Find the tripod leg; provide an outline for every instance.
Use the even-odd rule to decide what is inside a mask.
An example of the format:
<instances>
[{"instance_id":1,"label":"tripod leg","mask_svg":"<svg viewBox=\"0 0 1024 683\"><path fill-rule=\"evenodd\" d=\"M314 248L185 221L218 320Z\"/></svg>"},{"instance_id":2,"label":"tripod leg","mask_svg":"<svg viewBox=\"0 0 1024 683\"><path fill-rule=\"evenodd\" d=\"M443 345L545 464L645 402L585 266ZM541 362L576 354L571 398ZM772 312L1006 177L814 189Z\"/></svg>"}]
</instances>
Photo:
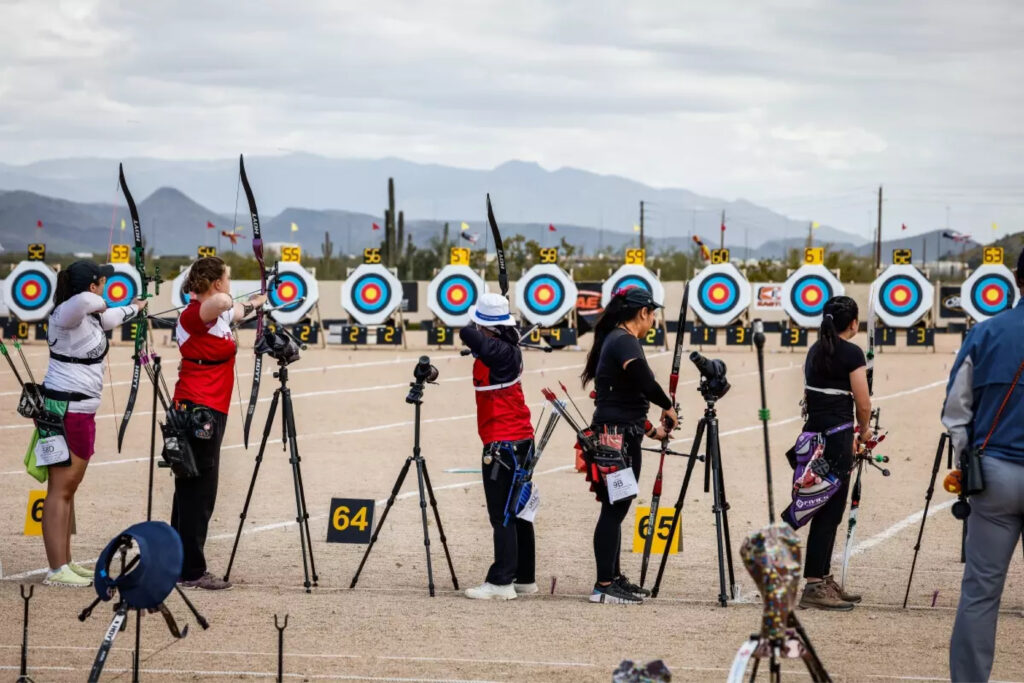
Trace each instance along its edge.
<instances>
[{"instance_id":1,"label":"tripod leg","mask_svg":"<svg viewBox=\"0 0 1024 683\"><path fill-rule=\"evenodd\" d=\"M363 557L350 584L350 589L355 587L366 561L378 538L387 516L395 501L413 460L413 456L409 456L406 460L397 478L377 526L372 535Z\"/></svg>"},{"instance_id":2,"label":"tripod leg","mask_svg":"<svg viewBox=\"0 0 1024 683\"><path fill-rule=\"evenodd\" d=\"M420 458L416 458L418 489L425 548L429 595L435 597L435 586L433 578L431 553L426 507L427 509L427 503L425 495L424 469L425 462Z\"/></svg>"},{"instance_id":3,"label":"tripod leg","mask_svg":"<svg viewBox=\"0 0 1024 683\"><path fill-rule=\"evenodd\" d=\"M301 458L298 453L297 438L297 432L294 420L294 413L290 399L290 392L288 398L290 430L291 430L291 443L293 444L297 475L299 496L302 504L302 517L305 528L305 533L312 577L313 586L318 586L318 574L316 570L313 552L309 522L309 517L308 508L304 491L304 485L300 466Z\"/></svg>"},{"instance_id":4,"label":"tripod leg","mask_svg":"<svg viewBox=\"0 0 1024 683\"><path fill-rule=\"evenodd\" d=\"M135 644L135 648L132 654L132 683L139 683L139 676L141 645L141 610L136 610L136 621Z\"/></svg>"},{"instance_id":5,"label":"tripod leg","mask_svg":"<svg viewBox=\"0 0 1024 683\"><path fill-rule=\"evenodd\" d=\"M713 510L716 521L716 537L718 560L718 570L720 581L720 587L719 602L721 606L726 607L728 600L726 589L725 556L726 550L723 546L727 532L725 512L722 497L722 491L719 485L719 470L720 464L717 451L718 445L716 440L717 430L717 419L712 417L709 421L708 436L708 446L706 456L709 461L714 472L715 485L713 489Z\"/></svg>"},{"instance_id":6,"label":"tripod leg","mask_svg":"<svg viewBox=\"0 0 1024 683\"><path fill-rule=\"evenodd\" d=\"M282 388L283 398L282 418L284 435L289 444L289 461L291 465L296 507L296 521L300 536L300 544L304 577L303 584L307 593L311 593L311 585L309 567L309 560L307 556L307 546L310 542L307 537L308 525L304 515L305 511L301 485L298 454L290 394L290 389Z\"/></svg>"},{"instance_id":7,"label":"tripod leg","mask_svg":"<svg viewBox=\"0 0 1024 683\"><path fill-rule=\"evenodd\" d=\"M199 625L205 630L209 628L209 623L197 609L190 599L189 599L180 586L176 584L175 589L193 615Z\"/></svg>"},{"instance_id":8,"label":"tripod leg","mask_svg":"<svg viewBox=\"0 0 1024 683\"><path fill-rule=\"evenodd\" d=\"M724 481L724 471L721 458L720 443L718 440L717 424L716 426L715 435L718 481L722 505L722 510L724 534L728 575L730 587L730 594L733 600L737 598L734 567L730 534L730 527L728 519L728 513L730 506L727 499Z\"/></svg>"},{"instance_id":9,"label":"tripod leg","mask_svg":"<svg viewBox=\"0 0 1024 683\"><path fill-rule=\"evenodd\" d=\"M425 459L422 464L422 472L430 504L433 510L438 529L440 539L446 558L455 591L459 588L453 564L446 537L442 524L435 496L432 487L427 468Z\"/></svg>"},{"instance_id":10,"label":"tripod leg","mask_svg":"<svg viewBox=\"0 0 1024 683\"><path fill-rule=\"evenodd\" d=\"M247 493L229 560L223 581L228 581L244 526L247 513L270 433L273 425L273 421L280 397L280 388L274 392L260 445L255 461L254 469Z\"/></svg>"},{"instance_id":11,"label":"tripod leg","mask_svg":"<svg viewBox=\"0 0 1024 683\"><path fill-rule=\"evenodd\" d=\"M670 544L675 535L691 476L696 463L701 443L706 427L706 421L703 417L698 424L679 496L674 506L674 512L667 539ZM666 547L665 551L662 555L655 582L652 588L651 597L658 597L660 586L667 563L670 548Z\"/></svg>"},{"instance_id":12,"label":"tripod leg","mask_svg":"<svg viewBox=\"0 0 1024 683\"><path fill-rule=\"evenodd\" d=\"M937 449L930 480L926 493L925 505L923 510L920 528L914 548L914 552L903 603L903 608L906 609L912 582L920 549L931 500L933 495L935 483L949 435L948 433L943 433Z\"/></svg>"}]
</instances>

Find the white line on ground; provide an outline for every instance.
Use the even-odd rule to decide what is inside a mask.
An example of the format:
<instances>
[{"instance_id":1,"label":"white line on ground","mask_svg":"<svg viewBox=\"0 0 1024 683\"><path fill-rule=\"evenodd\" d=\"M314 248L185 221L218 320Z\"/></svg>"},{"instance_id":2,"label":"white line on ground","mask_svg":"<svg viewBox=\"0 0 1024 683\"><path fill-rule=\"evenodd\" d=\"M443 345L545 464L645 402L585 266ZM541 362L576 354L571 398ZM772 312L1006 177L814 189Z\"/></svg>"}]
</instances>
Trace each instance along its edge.
<instances>
[{"instance_id":1,"label":"white line on ground","mask_svg":"<svg viewBox=\"0 0 1024 683\"><path fill-rule=\"evenodd\" d=\"M346 674L309 674L284 672L283 677L288 678L327 680L383 681L402 683L503 683L500 681L473 679L392 677L350 675ZM214 670L173 669L139 668L140 674L179 676L185 675L192 676L206 676L276 678L277 671ZM56 671L89 671L92 667L42 667L32 666L33 671L47 670ZM105 667L104 674L130 674L132 669ZM18 670L18 666L0 666L0 670Z\"/></svg>"}]
</instances>

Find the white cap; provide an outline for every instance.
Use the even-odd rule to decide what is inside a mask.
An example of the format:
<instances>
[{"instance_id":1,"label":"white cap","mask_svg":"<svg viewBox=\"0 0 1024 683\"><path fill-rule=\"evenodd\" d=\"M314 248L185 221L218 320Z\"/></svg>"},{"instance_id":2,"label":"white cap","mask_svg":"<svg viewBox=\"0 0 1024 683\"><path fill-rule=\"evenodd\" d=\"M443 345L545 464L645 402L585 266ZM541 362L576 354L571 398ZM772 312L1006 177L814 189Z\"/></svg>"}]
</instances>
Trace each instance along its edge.
<instances>
[{"instance_id":1,"label":"white cap","mask_svg":"<svg viewBox=\"0 0 1024 683\"><path fill-rule=\"evenodd\" d=\"M505 326L514 326L515 322L510 313L508 300L500 294L492 292L488 292L480 295L476 303L471 309L470 313L472 322L484 327Z\"/></svg>"}]
</instances>

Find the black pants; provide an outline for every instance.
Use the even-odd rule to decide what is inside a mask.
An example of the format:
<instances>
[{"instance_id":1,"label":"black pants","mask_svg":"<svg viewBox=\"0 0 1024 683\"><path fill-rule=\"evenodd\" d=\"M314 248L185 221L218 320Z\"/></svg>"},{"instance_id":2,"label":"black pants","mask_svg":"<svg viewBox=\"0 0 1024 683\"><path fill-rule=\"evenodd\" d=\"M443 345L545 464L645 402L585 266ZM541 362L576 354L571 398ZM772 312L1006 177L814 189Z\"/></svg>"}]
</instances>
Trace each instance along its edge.
<instances>
[{"instance_id":1,"label":"black pants","mask_svg":"<svg viewBox=\"0 0 1024 683\"><path fill-rule=\"evenodd\" d=\"M535 544L533 523L517 518L504 527L505 510L512 485L515 465L508 449L494 449L494 462L482 465L483 486L493 538L494 560L487 573L486 581L494 585L523 584L535 582ZM520 465L525 464L525 460L532 445L531 441L515 442L516 459ZM492 444L488 444L483 451L484 456L492 452Z\"/></svg>"},{"instance_id":2,"label":"black pants","mask_svg":"<svg viewBox=\"0 0 1024 683\"><path fill-rule=\"evenodd\" d=\"M208 532L208 527L215 505L218 486L220 449L226 426L227 415L214 411L214 429L211 439L200 440L190 436L189 442L192 448L200 475L194 478L176 478L170 525L179 533L183 545L184 557L180 580L187 581L199 579L207 570L204 548Z\"/></svg>"},{"instance_id":3,"label":"black pants","mask_svg":"<svg viewBox=\"0 0 1024 683\"><path fill-rule=\"evenodd\" d=\"M831 560L834 550L838 529L843 519L850 486L850 469L852 465L853 433L851 429L826 437L824 456L829 463L831 470L841 477L842 485L823 507L817 511L811 521L807 540L804 570L804 577L820 578L831 574ZM826 431L821 426L808 429L805 425L805 431Z\"/></svg>"},{"instance_id":4,"label":"black pants","mask_svg":"<svg viewBox=\"0 0 1024 683\"><path fill-rule=\"evenodd\" d=\"M598 582L609 582L621 575L619 558L621 550L621 525L628 513L632 503L631 499L612 504L608 502L607 489L601 485L598 489L601 500L601 511L594 531L593 542ZM628 430L624 433L623 445L624 453L630 461L634 474L639 482L641 466L641 448L643 436L642 431ZM595 426L595 431L600 428Z\"/></svg>"}]
</instances>

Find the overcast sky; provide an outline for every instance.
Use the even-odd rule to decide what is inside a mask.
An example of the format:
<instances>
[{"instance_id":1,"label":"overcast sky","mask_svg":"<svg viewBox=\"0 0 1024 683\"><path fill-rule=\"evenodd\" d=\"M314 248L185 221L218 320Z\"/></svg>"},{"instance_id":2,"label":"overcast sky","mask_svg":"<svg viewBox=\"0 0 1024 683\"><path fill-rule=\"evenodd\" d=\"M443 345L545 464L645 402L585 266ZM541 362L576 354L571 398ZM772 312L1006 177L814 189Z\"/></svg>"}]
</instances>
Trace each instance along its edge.
<instances>
[{"instance_id":1,"label":"overcast sky","mask_svg":"<svg viewBox=\"0 0 1024 683\"><path fill-rule=\"evenodd\" d=\"M411 2L156 0L148 2L0 0L0 159L11 164L65 156L213 158L303 150L337 157L394 157L487 169L510 159L535 160L548 169L571 166L730 199L744 197L801 218L872 222L877 184L887 186L887 212L907 216L913 232L942 226L949 205L952 226L984 236L993 220L1005 231L1024 231L1024 128L1024 16L1018 3L952 0L763 1L729 2L562 0L486 0Z\"/></svg>"}]
</instances>

